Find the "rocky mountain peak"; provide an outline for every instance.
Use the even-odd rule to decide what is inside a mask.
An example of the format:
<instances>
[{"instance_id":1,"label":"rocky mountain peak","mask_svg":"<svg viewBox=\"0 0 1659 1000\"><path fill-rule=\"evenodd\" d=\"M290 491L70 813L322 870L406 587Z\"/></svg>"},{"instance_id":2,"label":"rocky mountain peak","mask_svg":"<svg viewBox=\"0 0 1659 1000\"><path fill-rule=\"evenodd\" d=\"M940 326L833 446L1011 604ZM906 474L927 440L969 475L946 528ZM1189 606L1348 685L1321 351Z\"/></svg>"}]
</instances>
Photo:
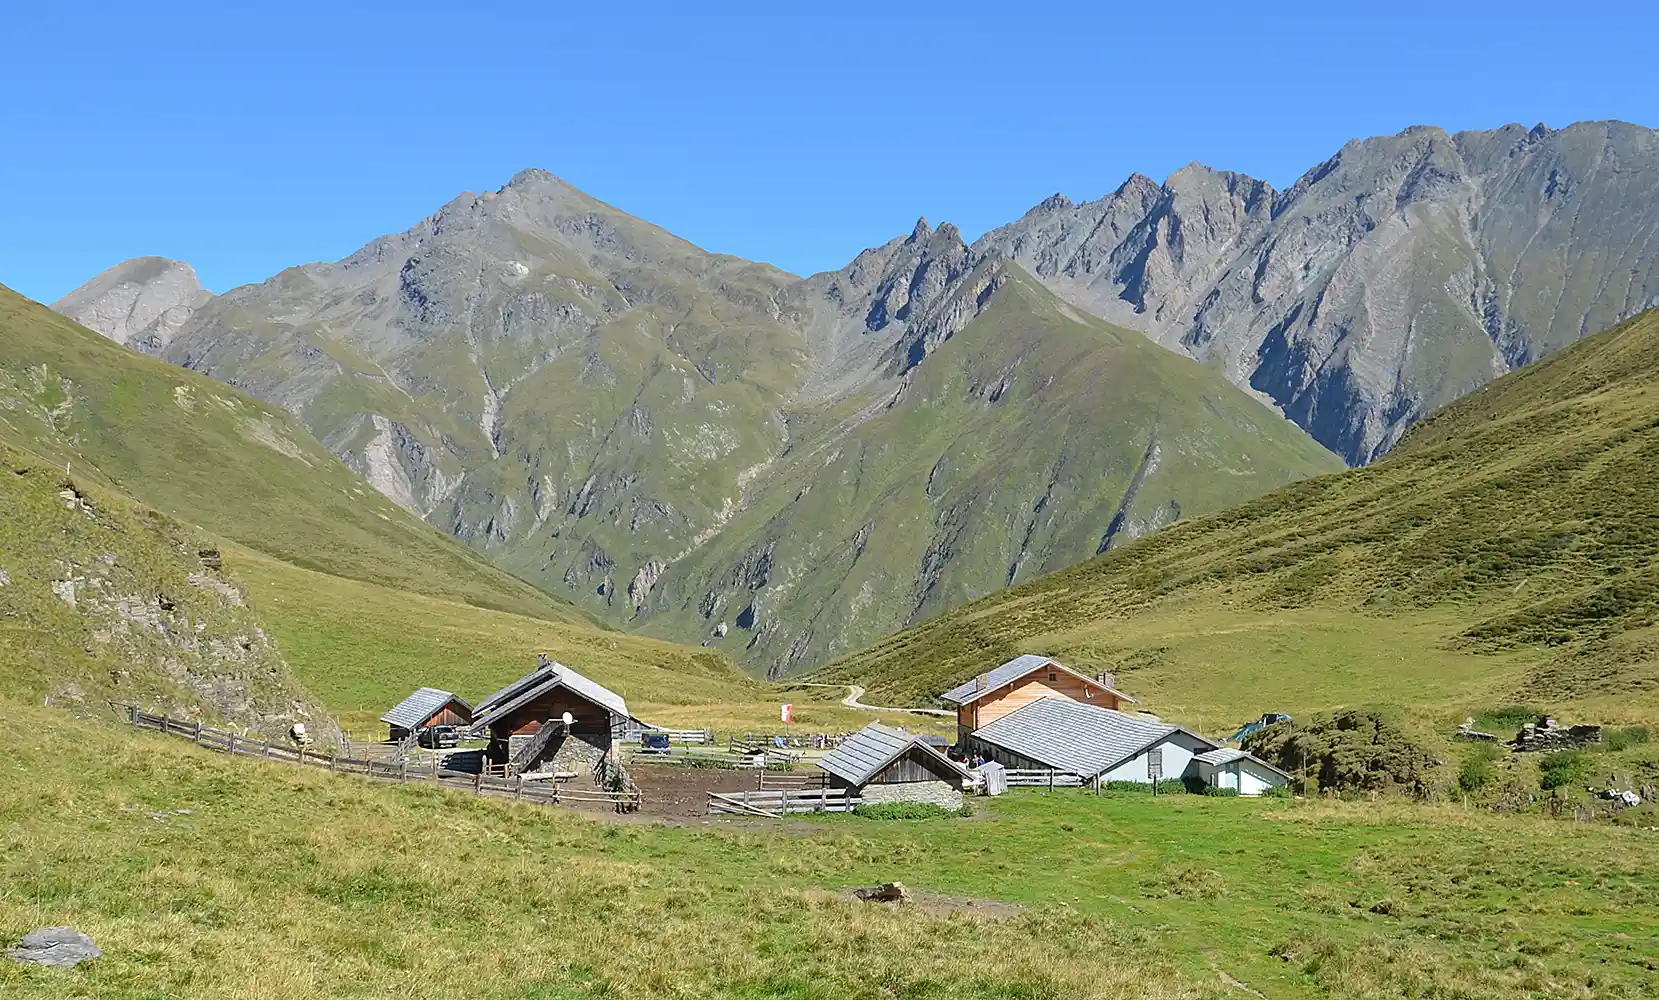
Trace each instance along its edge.
<instances>
[{"instance_id":1,"label":"rocky mountain peak","mask_svg":"<svg viewBox=\"0 0 1659 1000\"><path fill-rule=\"evenodd\" d=\"M214 297L202 287L193 268L186 262L151 256L134 258L106 270L51 305L55 311L119 343L140 350L154 351L168 344L199 307Z\"/></svg>"},{"instance_id":2,"label":"rocky mountain peak","mask_svg":"<svg viewBox=\"0 0 1659 1000\"><path fill-rule=\"evenodd\" d=\"M907 242L916 243L924 241L928 239L932 232L931 226L925 216L918 218L908 239Z\"/></svg>"}]
</instances>

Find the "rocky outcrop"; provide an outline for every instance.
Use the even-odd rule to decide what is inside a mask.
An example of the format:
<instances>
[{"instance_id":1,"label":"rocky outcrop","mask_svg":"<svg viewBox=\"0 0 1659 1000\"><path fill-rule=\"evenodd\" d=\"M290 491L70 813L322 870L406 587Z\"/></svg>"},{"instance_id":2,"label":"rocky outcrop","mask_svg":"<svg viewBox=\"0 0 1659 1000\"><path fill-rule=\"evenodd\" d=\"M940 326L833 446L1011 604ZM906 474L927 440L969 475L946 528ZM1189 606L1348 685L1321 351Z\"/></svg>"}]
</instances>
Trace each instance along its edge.
<instances>
[{"instance_id":1,"label":"rocky outcrop","mask_svg":"<svg viewBox=\"0 0 1659 1000\"><path fill-rule=\"evenodd\" d=\"M203 289L191 265L157 256L131 259L103 272L51 305L55 311L124 345L150 352L161 350L213 295Z\"/></svg>"},{"instance_id":2,"label":"rocky outcrop","mask_svg":"<svg viewBox=\"0 0 1659 1000\"><path fill-rule=\"evenodd\" d=\"M1249 177L1192 164L1159 184L1137 174L1104 199L1076 204L1058 195L974 243L975 252L1002 251L1074 304L1222 368L1235 383L1262 394L1314 437L1355 465L1384 454L1416 419L1496 376L1659 303L1659 242L1647 237L1659 223L1659 133L1621 122L1454 133L1424 127L1348 144L1284 192Z\"/></svg>"}]
</instances>

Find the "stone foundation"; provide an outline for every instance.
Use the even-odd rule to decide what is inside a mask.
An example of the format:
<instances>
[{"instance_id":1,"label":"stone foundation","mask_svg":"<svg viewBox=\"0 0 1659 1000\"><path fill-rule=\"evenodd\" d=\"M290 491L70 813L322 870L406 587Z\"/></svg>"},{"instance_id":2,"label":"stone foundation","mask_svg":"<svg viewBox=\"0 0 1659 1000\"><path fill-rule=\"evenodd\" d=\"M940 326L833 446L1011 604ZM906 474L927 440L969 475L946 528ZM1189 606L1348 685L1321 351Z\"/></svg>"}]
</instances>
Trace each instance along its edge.
<instances>
[{"instance_id":1,"label":"stone foundation","mask_svg":"<svg viewBox=\"0 0 1659 1000\"><path fill-rule=\"evenodd\" d=\"M892 784L872 784L865 787L861 794L864 804L875 804L899 802L934 804L947 809L960 809L965 801L962 790L944 781L929 781Z\"/></svg>"}]
</instances>

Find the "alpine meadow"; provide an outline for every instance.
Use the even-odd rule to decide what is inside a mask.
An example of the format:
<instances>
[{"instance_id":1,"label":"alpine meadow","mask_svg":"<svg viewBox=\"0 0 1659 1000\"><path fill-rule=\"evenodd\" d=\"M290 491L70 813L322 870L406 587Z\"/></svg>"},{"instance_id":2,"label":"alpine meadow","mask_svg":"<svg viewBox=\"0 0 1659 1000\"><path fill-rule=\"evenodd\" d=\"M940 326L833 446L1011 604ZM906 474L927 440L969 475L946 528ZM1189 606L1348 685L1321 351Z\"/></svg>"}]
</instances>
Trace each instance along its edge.
<instances>
[{"instance_id":1,"label":"alpine meadow","mask_svg":"<svg viewBox=\"0 0 1659 1000\"><path fill-rule=\"evenodd\" d=\"M0 110L25 155L0 163L11 198L0 268L0 994L7 998L569 1000L1628 999L1659 996L1659 130L1595 116L1659 117L1634 49L1650 14L1593 38L1570 18L1513 35L1514 11L1280 12L1270 21L1165 14L1133 36L1098 10L967 12L688 8L470 13L370 4L245 13L20 10ZM1516 68L1529 46L1552 72Z\"/></svg>"}]
</instances>

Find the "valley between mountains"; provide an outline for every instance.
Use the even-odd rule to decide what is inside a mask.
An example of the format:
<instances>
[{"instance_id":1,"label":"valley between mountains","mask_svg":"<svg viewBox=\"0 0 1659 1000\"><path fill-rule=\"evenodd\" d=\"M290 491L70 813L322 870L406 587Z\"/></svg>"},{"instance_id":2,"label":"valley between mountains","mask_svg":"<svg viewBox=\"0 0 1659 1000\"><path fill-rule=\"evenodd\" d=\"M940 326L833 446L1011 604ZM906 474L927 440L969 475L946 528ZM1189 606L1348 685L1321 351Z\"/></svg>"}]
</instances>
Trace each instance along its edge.
<instances>
[{"instance_id":1,"label":"valley between mountains","mask_svg":"<svg viewBox=\"0 0 1659 1000\"><path fill-rule=\"evenodd\" d=\"M707 252L533 169L494 192L462 195L408 231L376 239L343 261L293 267L264 282L209 296L185 264L152 258L120 264L53 306L125 345L230 384L284 410L386 498L549 594L628 631L708 645L773 678L812 668L950 609L1092 557L1165 527L1386 453L1416 419L1496 376L1656 303L1659 208L1638 193L1659 188L1656 133L1620 123L1583 123L1559 131L1518 127L1452 134L1431 127L1350 143L1287 190L1193 164L1160 184L1136 175L1096 202L1054 197L970 244L952 225L918 225L837 270L800 279L770 266Z\"/></svg>"}]
</instances>

